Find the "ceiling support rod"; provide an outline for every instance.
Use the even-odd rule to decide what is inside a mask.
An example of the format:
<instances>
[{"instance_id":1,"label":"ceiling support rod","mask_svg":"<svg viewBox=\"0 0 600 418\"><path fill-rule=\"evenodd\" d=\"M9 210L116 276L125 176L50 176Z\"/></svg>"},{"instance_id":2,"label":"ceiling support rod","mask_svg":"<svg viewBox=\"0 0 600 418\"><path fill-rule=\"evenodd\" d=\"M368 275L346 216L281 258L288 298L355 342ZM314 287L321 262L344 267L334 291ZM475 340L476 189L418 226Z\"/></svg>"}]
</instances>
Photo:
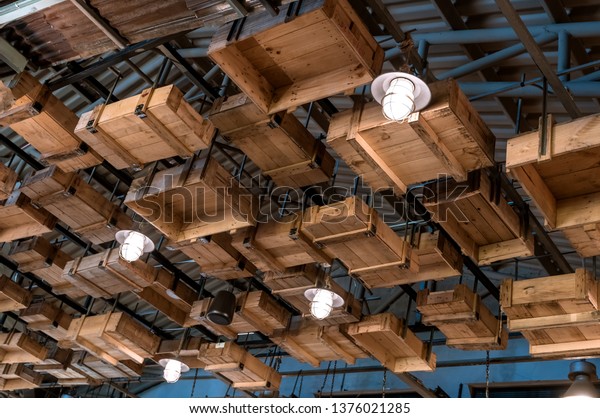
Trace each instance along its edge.
<instances>
[{"instance_id":1,"label":"ceiling support rod","mask_svg":"<svg viewBox=\"0 0 600 418\"><path fill-rule=\"evenodd\" d=\"M573 98L567 90L546 58L542 50L533 37L509 0L494 0L521 41L525 46L531 57L537 66L553 88L555 94L559 99L571 117L575 119L582 115Z\"/></svg>"}]
</instances>

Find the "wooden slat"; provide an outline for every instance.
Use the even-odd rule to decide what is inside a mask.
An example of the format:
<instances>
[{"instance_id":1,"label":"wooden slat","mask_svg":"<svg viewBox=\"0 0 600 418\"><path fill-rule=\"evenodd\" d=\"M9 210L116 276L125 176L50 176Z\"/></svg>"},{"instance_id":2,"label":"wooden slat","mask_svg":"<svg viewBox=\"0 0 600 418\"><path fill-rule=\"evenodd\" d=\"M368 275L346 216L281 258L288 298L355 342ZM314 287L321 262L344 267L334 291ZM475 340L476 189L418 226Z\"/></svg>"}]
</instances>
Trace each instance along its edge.
<instances>
[{"instance_id":1,"label":"wooden slat","mask_svg":"<svg viewBox=\"0 0 600 418\"><path fill-rule=\"evenodd\" d=\"M18 190L11 194L0 208L0 242L9 242L15 240L41 235L51 231L56 223L56 218L43 208L39 209L33 206L30 199Z\"/></svg>"}]
</instances>

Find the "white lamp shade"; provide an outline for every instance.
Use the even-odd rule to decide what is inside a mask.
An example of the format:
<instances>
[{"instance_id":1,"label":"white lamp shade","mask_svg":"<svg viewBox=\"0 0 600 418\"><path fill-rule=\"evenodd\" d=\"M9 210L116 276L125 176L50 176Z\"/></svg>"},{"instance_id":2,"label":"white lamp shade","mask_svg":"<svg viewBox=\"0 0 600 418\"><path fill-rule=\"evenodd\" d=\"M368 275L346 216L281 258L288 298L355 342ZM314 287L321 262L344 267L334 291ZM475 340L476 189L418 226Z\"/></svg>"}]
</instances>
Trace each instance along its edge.
<instances>
[{"instance_id":1,"label":"white lamp shade","mask_svg":"<svg viewBox=\"0 0 600 418\"><path fill-rule=\"evenodd\" d=\"M137 231L127 230L116 232L115 238L121 245L119 252L120 257L126 261L131 262L138 260L143 254L151 251L154 249L154 245L150 239L143 234Z\"/></svg>"},{"instance_id":2,"label":"white lamp shade","mask_svg":"<svg viewBox=\"0 0 600 418\"><path fill-rule=\"evenodd\" d=\"M344 302L343 298L331 290L323 288L313 288L305 290L305 297L311 301L310 310L311 315L316 319L320 320L328 317L333 309L342 306Z\"/></svg>"},{"instance_id":3,"label":"white lamp shade","mask_svg":"<svg viewBox=\"0 0 600 418\"><path fill-rule=\"evenodd\" d=\"M166 382L170 383L174 383L178 381L182 373L189 371L189 367L182 362L178 360L174 359L163 359L159 361L160 365L164 367L163 376Z\"/></svg>"},{"instance_id":4,"label":"white lamp shade","mask_svg":"<svg viewBox=\"0 0 600 418\"><path fill-rule=\"evenodd\" d=\"M373 82L371 86L371 92L375 100L382 105L384 116L389 119L399 121L406 119L412 112L420 110L427 106L431 98L431 93L425 82L418 78L410 74L399 72L393 72L380 75Z\"/></svg>"}]
</instances>

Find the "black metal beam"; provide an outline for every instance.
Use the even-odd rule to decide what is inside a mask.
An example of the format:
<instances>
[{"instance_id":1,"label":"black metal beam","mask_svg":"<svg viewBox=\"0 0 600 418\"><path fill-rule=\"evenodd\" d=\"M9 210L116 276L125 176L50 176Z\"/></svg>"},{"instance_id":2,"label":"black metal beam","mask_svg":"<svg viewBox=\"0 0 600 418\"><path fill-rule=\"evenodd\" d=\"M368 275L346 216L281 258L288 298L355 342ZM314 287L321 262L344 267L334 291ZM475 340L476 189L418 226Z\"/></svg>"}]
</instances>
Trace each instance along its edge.
<instances>
[{"instance_id":1,"label":"black metal beam","mask_svg":"<svg viewBox=\"0 0 600 418\"><path fill-rule=\"evenodd\" d=\"M35 159L35 157L28 153L17 145L4 135L0 134L0 143L16 154L18 156L24 161L36 170L39 170L45 168L45 166Z\"/></svg>"},{"instance_id":2,"label":"black metal beam","mask_svg":"<svg viewBox=\"0 0 600 418\"><path fill-rule=\"evenodd\" d=\"M158 50L165 56L170 59L189 80L201 90L202 90L207 97L213 100L220 96L217 89L210 85L194 68L186 59L182 57L174 47L168 43L164 43L164 45L158 46Z\"/></svg>"},{"instance_id":3,"label":"black metal beam","mask_svg":"<svg viewBox=\"0 0 600 418\"><path fill-rule=\"evenodd\" d=\"M95 63L84 68L79 72L61 78L50 82L46 85L53 91L77 82L84 80L86 77L91 76L105 70L110 67L119 64L124 60L140 54L141 53L155 48L171 40L181 36L181 32L164 37L145 41L132 45Z\"/></svg>"}]
</instances>

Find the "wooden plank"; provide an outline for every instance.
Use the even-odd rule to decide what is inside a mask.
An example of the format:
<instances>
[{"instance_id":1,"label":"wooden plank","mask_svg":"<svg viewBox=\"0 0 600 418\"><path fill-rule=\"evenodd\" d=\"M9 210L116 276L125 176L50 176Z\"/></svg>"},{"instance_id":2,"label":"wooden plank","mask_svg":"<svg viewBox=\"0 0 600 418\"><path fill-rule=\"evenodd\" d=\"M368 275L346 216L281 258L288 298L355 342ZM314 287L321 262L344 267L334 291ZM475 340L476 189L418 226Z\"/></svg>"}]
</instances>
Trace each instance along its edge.
<instances>
[{"instance_id":1,"label":"wooden plank","mask_svg":"<svg viewBox=\"0 0 600 418\"><path fill-rule=\"evenodd\" d=\"M33 294L6 276L2 275L0 278L0 312L7 312L25 308L30 304Z\"/></svg>"},{"instance_id":2,"label":"wooden plank","mask_svg":"<svg viewBox=\"0 0 600 418\"><path fill-rule=\"evenodd\" d=\"M0 208L0 242L7 242L39 235L49 232L53 229L57 219L44 209L39 209L33 206L30 199L18 190L11 194Z\"/></svg>"}]
</instances>

